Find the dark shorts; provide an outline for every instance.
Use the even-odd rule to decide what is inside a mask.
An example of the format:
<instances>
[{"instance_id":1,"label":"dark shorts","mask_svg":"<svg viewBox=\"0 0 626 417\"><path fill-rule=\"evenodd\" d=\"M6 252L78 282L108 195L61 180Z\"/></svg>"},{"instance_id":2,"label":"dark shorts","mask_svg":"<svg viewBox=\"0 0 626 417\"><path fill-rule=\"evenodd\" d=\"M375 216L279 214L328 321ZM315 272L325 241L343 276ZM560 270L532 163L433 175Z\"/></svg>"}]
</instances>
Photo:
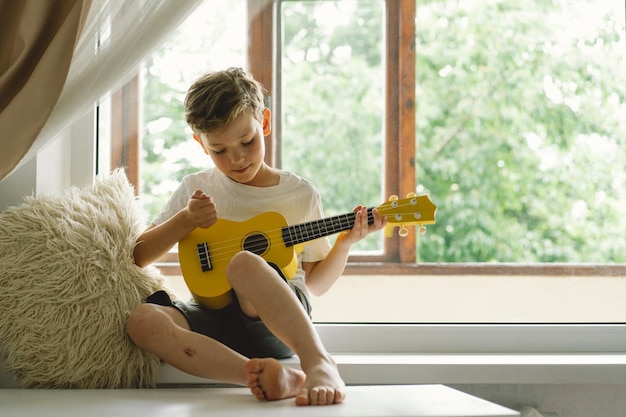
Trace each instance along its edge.
<instances>
[{"instance_id":1,"label":"dark shorts","mask_svg":"<svg viewBox=\"0 0 626 417\"><path fill-rule=\"evenodd\" d=\"M247 357L273 357L278 359L290 357L295 354L268 329L261 320L248 317L241 309L235 297L233 303L222 309L216 310L207 308L193 301L184 302L179 300L171 300L168 294L164 291L158 291L147 298L147 302L164 306L170 306L176 308L186 317L192 331L202 334L218 341ZM287 282L310 316L311 308L307 295L298 287Z\"/></svg>"}]
</instances>

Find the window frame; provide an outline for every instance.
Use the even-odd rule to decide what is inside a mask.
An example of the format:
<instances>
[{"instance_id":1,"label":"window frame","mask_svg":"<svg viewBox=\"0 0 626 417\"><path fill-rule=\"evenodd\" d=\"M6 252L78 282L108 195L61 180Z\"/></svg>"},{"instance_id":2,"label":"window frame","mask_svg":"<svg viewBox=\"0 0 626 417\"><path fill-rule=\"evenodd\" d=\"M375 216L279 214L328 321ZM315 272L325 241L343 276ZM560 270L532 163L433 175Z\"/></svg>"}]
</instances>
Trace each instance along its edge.
<instances>
[{"instance_id":1,"label":"window frame","mask_svg":"<svg viewBox=\"0 0 626 417\"><path fill-rule=\"evenodd\" d=\"M384 0L386 11L386 84L385 129L385 194L403 196L406 190L415 190L416 165L415 126L415 19L416 11L415 0ZM409 234L401 239L397 234L385 240L383 253L379 255L350 255L344 275L428 275L573 276L626 276L626 264L589 264L447 263L437 264L416 262L417 237L414 228L408 228ZM281 3L289 0L275 0L263 2L248 0L248 71L266 87L268 94L268 105L274 116L272 133L266 137L266 162L274 166L281 166L281 149L282 143L280 119L281 101L272 98L280 97L281 73L279 57L281 48L279 28ZM124 167L135 190L140 190L139 160L140 150L140 88L137 76L112 95L112 157L111 168ZM181 275L177 254L171 251L155 265L166 275Z\"/></svg>"}]
</instances>

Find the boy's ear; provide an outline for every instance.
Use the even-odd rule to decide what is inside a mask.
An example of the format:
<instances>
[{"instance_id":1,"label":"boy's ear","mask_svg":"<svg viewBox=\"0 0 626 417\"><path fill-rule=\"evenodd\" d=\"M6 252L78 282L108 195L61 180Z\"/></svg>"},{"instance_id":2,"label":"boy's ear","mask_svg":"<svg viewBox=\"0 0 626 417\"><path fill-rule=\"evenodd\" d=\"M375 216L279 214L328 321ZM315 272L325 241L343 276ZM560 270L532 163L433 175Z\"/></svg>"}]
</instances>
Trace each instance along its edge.
<instances>
[{"instance_id":1,"label":"boy's ear","mask_svg":"<svg viewBox=\"0 0 626 417\"><path fill-rule=\"evenodd\" d=\"M205 154L209 154L208 150L207 149L201 139L195 134L193 134L193 138L199 143L203 150Z\"/></svg>"},{"instance_id":2,"label":"boy's ear","mask_svg":"<svg viewBox=\"0 0 626 417\"><path fill-rule=\"evenodd\" d=\"M269 109L265 107L264 111L262 123L263 131L264 136L268 136L271 132L271 114Z\"/></svg>"}]
</instances>

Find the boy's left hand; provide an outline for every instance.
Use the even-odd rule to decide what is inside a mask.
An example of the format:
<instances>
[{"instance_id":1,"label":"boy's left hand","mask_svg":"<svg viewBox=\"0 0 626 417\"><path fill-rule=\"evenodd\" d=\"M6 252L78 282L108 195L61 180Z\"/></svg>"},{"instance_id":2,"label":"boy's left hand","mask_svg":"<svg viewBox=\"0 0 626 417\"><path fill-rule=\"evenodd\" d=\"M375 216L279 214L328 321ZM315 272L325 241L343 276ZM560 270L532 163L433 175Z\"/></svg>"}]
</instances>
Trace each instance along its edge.
<instances>
[{"instance_id":1,"label":"boy's left hand","mask_svg":"<svg viewBox=\"0 0 626 417\"><path fill-rule=\"evenodd\" d=\"M354 224L352 229L344 234L343 240L352 244L366 237L370 233L382 229L387 223L387 217L381 217L376 208L372 209L373 223L368 224L368 211L367 207L358 205L354 210L356 216Z\"/></svg>"}]
</instances>

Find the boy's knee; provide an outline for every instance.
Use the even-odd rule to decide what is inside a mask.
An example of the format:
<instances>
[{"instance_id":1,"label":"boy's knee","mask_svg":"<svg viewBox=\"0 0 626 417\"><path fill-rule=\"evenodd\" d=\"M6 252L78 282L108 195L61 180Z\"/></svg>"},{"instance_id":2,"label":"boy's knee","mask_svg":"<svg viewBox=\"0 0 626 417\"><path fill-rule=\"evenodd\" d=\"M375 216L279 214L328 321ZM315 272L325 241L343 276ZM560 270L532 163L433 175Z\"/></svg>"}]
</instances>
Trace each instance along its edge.
<instances>
[{"instance_id":1,"label":"boy's knee","mask_svg":"<svg viewBox=\"0 0 626 417\"><path fill-rule=\"evenodd\" d=\"M141 347L145 345L150 336L153 332L152 328L158 321L160 315L155 305L145 303L147 304L141 304L132 311L127 319L125 329L127 334L135 344Z\"/></svg>"},{"instance_id":2,"label":"boy's knee","mask_svg":"<svg viewBox=\"0 0 626 417\"><path fill-rule=\"evenodd\" d=\"M241 251L234 255L231 259L227 267L226 274L230 282L231 282L239 277L246 277L250 276L251 272L257 269L260 262L264 262L262 258L248 251Z\"/></svg>"}]
</instances>

